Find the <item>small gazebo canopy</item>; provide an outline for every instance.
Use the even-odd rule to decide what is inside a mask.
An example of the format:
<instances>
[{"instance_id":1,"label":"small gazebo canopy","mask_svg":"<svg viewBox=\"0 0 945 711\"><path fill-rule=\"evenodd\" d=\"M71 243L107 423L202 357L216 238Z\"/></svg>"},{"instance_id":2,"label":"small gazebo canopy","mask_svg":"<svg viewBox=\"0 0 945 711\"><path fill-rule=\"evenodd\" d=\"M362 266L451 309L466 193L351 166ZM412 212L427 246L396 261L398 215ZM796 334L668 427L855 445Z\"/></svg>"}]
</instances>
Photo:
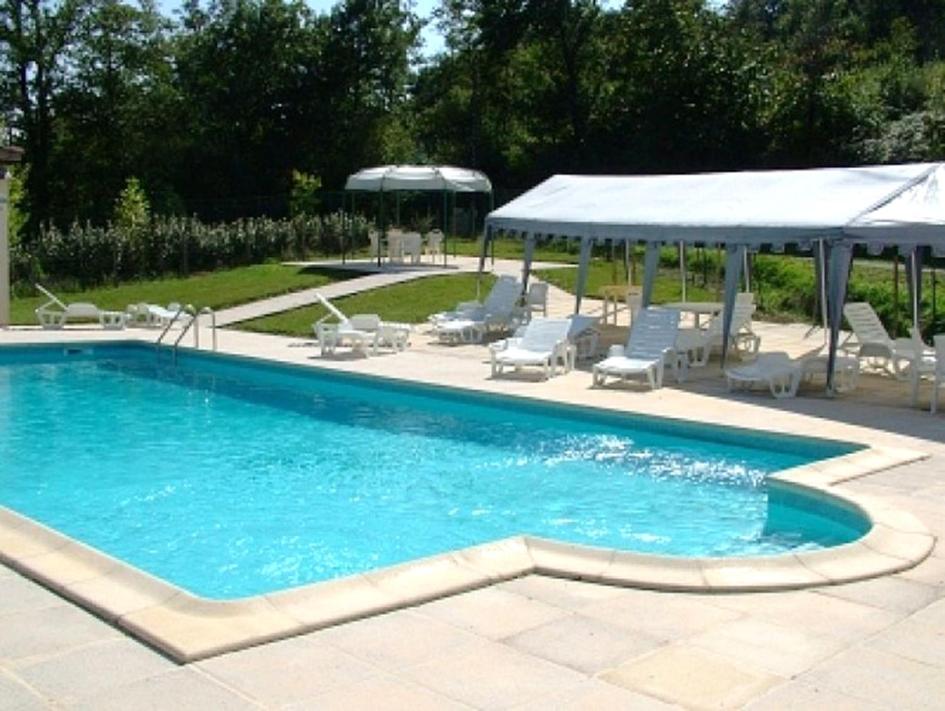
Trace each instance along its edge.
<instances>
[{"instance_id":1,"label":"small gazebo canopy","mask_svg":"<svg viewBox=\"0 0 945 711\"><path fill-rule=\"evenodd\" d=\"M536 239L562 236L581 240L581 255L576 298L579 307L593 244L598 241L644 242L647 246L643 292L645 304L649 301L662 244L691 243L724 245L728 255L726 270L726 336L745 252L769 246L778 249L789 243L806 250L814 246L827 264L820 264L827 298L830 333L830 377L834 360L853 247L860 244L875 252L889 245L910 256L914 305L918 302L919 247L929 246L937 254L945 254L945 164L928 163L886 166L646 176L600 176L556 175L488 215L479 267L483 267L487 248L495 230L521 235L525 241L526 275Z\"/></svg>"},{"instance_id":2,"label":"small gazebo canopy","mask_svg":"<svg viewBox=\"0 0 945 711\"><path fill-rule=\"evenodd\" d=\"M486 175L479 171L451 166L397 165L386 165L363 169L349 176L345 185L345 191L386 192L421 191L442 192L444 197L443 214L443 225L444 239L448 238L447 212L448 208L448 195L456 193L472 193L477 192L492 193L491 183ZM379 267L381 262L380 245L378 245L377 261ZM443 256L446 264L447 249L444 243ZM386 219L382 218L386 233ZM383 215L383 203L382 199L381 206Z\"/></svg>"},{"instance_id":3,"label":"small gazebo canopy","mask_svg":"<svg viewBox=\"0 0 945 711\"><path fill-rule=\"evenodd\" d=\"M492 192L491 181L482 173L471 169L447 166L388 165L363 169L349 176L344 189L376 192L395 191L436 191L459 192Z\"/></svg>"}]
</instances>

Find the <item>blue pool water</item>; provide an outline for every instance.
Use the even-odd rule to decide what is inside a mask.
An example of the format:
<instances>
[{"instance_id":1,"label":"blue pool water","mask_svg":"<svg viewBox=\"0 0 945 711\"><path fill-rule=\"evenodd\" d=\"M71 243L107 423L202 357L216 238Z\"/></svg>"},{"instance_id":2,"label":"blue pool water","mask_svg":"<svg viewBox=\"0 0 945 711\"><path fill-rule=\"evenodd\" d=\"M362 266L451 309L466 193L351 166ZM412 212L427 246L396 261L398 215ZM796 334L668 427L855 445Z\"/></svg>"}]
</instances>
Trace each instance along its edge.
<instances>
[{"instance_id":1,"label":"blue pool water","mask_svg":"<svg viewBox=\"0 0 945 711\"><path fill-rule=\"evenodd\" d=\"M176 366L147 346L97 346L91 349L7 348L0 350L0 503L197 594L213 598L235 598L328 579L523 533L585 544L659 554L695 556L745 556L840 544L863 534L865 522L841 508L809 507L789 496L768 497L767 473L854 450L843 443L769 436L570 408L526 405L508 399L461 394L203 354L182 354Z\"/></svg>"}]
</instances>

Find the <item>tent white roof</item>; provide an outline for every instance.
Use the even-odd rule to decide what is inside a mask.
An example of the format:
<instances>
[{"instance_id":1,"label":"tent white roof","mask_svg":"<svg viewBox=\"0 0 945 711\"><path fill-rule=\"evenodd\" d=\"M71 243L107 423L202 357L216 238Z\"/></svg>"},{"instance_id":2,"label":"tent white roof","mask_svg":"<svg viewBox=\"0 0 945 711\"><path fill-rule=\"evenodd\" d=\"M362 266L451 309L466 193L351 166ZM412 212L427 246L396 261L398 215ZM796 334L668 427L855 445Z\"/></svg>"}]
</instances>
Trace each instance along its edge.
<instances>
[{"instance_id":1,"label":"tent white roof","mask_svg":"<svg viewBox=\"0 0 945 711\"><path fill-rule=\"evenodd\" d=\"M888 244L924 244L945 245L945 164L928 163L886 166L648 176L595 176L555 175L487 216L486 227L525 234L652 241L724 242L751 245L804 241L814 238L845 238L857 242L873 241Z\"/></svg>"},{"instance_id":2,"label":"tent white roof","mask_svg":"<svg viewBox=\"0 0 945 711\"><path fill-rule=\"evenodd\" d=\"M490 181L482 172L450 166L387 165L363 169L349 176L345 186L345 190L380 191L396 191L400 190L470 192L491 192L492 188Z\"/></svg>"}]
</instances>

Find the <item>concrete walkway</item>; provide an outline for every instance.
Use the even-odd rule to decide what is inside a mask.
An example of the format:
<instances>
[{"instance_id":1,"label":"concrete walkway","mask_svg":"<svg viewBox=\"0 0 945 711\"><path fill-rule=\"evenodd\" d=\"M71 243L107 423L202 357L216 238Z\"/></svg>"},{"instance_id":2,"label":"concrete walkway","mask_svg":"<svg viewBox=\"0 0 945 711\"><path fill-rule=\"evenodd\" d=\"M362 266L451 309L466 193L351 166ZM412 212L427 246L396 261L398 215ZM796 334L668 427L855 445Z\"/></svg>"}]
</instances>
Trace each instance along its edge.
<instances>
[{"instance_id":1,"label":"concrete walkway","mask_svg":"<svg viewBox=\"0 0 945 711\"><path fill-rule=\"evenodd\" d=\"M257 301L218 311L216 315L217 326L223 327L248 320L296 309L317 303L316 293L330 299L340 298L361 292L432 276L478 272L478 257L452 257L448 266L429 264L384 266L379 270L374 262L364 261L350 261L344 264L336 260L316 262L292 262L293 266L337 269L347 269L364 275L312 289L308 289ZM487 270L497 275L521 275L522 264L520 260L496 260L494 265L487 263ZM561 264L535 262L532 269L561 267Z\"/></svg>"}]
</instances>

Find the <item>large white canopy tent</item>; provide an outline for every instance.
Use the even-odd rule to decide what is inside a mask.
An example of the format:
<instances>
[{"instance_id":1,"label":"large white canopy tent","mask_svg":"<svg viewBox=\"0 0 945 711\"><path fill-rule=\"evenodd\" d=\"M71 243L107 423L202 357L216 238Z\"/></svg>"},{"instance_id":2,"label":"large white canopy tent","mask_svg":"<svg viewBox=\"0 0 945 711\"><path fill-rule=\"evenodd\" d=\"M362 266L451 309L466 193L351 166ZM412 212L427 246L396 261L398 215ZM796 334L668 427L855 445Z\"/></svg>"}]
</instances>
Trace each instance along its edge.
<instances>
[{"instance_id":1,"label":"large white canopy tent","mask_svg":"<svg viewBox=\"0 0 945 711\"><path fill-rule=\"evenodd\" d=\"M411 191L435 191L442 192L444 196L444 221L443 228L444 236L448 233L447 216L447 196L454 193L484 192L492 195L491 183L486 175L475 170L450 166L387 165L363 169L349 176L344 187L346 191L388 192ZM445 265L447 251L444 244L443 254ZM378 246L378 266L380 266L380 247ZM383 216L383 199L381 204Z\"/></svg>"},{"instance_id":2,"label":"large white canopy tent","mask_svg":"<svg viewBox=\"0 0 945 711\"><path fill-rule=\"evenodd\" d=\"M521 235L525 241L525 273L527 277L536 240L556 237L579 238L581 246L575 310L579 310L593 244L603 241L647 243L643 292L644 304L649 303L662 244L713 244L726 246L725 313L731 314L746 252L768 247L778 251L788 244L823 255L827 262L820 267L825 288L830 339L828 388L833 388L832 374L854 245L865 244L872 253L894 246L910 258L913 300L917 308L921 247L929 245L937 256L945 255L945 164L929 163L885 166L650 176L591 176L555 175L487 216L479 270L483 269L489 242L497 231ZM727 337L730 325L727 317L724 329Z\"/></svg>"}]
</instances>

